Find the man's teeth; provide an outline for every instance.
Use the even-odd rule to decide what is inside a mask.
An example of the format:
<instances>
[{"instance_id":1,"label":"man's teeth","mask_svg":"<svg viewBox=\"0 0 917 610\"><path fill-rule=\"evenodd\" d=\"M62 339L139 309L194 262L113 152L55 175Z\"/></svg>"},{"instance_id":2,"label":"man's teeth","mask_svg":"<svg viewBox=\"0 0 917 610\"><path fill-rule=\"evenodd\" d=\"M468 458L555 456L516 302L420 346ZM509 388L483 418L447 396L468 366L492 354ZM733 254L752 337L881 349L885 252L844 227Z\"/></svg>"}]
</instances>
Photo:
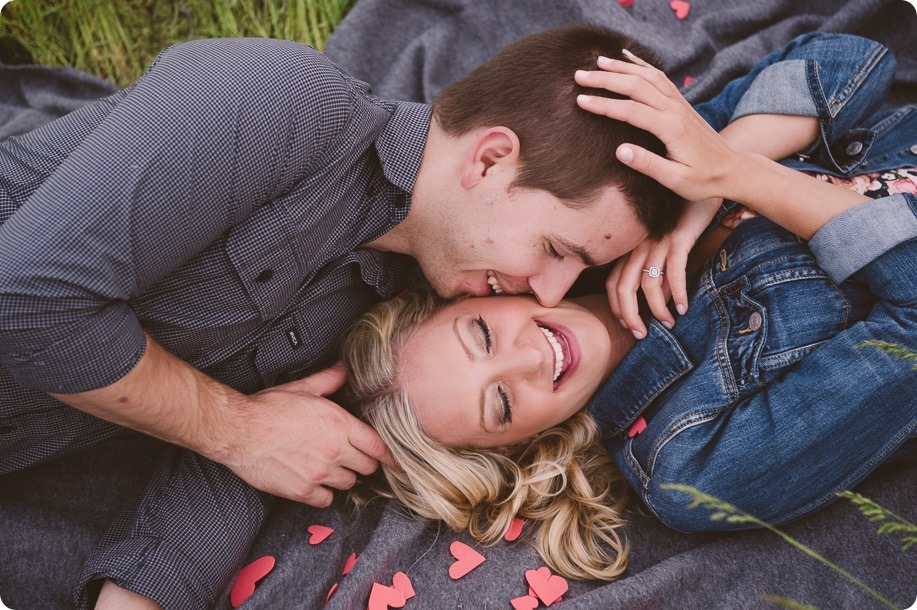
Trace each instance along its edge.
<instances>
[{"instance_id":1,"label":"man's teeth","mask_svg":"<svg viewBox=\"0 0 917 610\"><path fill-rule=\"evenodd\" d=\"M506 293L500 286L497 280L493 275L492 272L488 271L488 283L491 287L494 294L501 295Z\"/></svg>"},{"instance_id":2,"label":"man's teeth","mask_svg":"<svg viewBox=\"0 0 917 610\"><path fill-rule=\"evenodd\" d=\"M546 337L553 350L555 355L554 362L554 373L553 380L556 381L560 376L563 369L564 357L563 350L559 341L554 336L550 330L540 325L539 328Z\"/></svg>"}]
</instances>

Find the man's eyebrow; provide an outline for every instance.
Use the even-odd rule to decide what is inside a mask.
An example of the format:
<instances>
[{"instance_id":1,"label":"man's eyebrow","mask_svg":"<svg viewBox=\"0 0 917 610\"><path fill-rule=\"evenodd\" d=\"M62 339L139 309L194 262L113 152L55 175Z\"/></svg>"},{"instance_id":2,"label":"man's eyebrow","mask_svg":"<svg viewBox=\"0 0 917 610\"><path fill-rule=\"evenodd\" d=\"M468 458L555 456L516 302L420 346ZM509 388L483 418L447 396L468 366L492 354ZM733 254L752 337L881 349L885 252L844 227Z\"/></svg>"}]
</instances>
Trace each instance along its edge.
<instances>
[{"instance_id":1,"label":"man's eyebrow","mask_svg":"<svg viewBox=\"0 0 917 610\"><path fill-rule=\"evenodd\" d=\"M591 267L597 266L597 262L584 248L573 243L561 237L557 237L556 240L565 250L571 253L582 261L586 266Z\"/></svg>"},{"instance_id":2,"label":"man's eyebrow","mask_svg":"<svg viewBox=\"0 0 917 610\"><path fill-rule=\"evenodd\" d=\"M460 318L456 317L453 322L453 331L463 349L470 360L473 361L474 357L470 350L463 340L460 332L458 326ZM485 432L489 432L486 427L485 423L486 401L486 395L482 391L481 395L480 406L480 427Z\"/></svg>"}]
</instances>

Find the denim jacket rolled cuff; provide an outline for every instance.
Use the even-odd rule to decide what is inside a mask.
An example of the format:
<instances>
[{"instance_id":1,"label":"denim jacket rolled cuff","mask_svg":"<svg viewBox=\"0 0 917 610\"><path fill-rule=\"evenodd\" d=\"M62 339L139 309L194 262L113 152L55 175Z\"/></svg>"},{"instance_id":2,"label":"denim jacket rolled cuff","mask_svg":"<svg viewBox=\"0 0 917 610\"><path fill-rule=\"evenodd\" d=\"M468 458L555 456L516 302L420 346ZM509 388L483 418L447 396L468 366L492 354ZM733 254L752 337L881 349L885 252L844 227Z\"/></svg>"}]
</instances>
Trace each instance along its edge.
<instances>
[{"instance_id":1,"label":"denim jacket rolled cuff","mask_svg":"<svg viewBox=\"0 0 917 610\"><path fill-rule=\"evenodd\" d=\"M886 47L874 41L850 35L825 35L809 37L806 42L798 45L781 61L767 66L760 71L737 103L730 121L753 114L777 114L814 117L818 119L820 134L818 140L797 154L802 158L810 158L830 172L846 175L855 174L866 158L877 135L869 130L856 129L857 124L877 110L889 90L896 67L896 60Z\"/></svg>"},{"instance_id":2,"label":"denim jacket rolled cuff","mask_svg":"<svg viewBox=\"0 0 917 610\"><path fill-rule=\"evenodd\" d=\"M809 246L820 265L836 283L840 283L899 244L917 237L917 195L900 193L876 200L867 202L839 214L823 226L810 240Z\"/></svg>"},{"instance_id":3,"label":"denim jacket rolled cuff","mask_svg":"<svg viewBox=\"0 0 917 610\"><path fill-rule=\"evenodd\" d=\"M812 96L804 93L811 93L807 71L808 60L797 59L783 61L768 66L758 74L752 84L739 101L733 112L730 122L749 115L760 114L776 114L815 117L819 116L819 111Z\"/></svg>"}]
</instances>

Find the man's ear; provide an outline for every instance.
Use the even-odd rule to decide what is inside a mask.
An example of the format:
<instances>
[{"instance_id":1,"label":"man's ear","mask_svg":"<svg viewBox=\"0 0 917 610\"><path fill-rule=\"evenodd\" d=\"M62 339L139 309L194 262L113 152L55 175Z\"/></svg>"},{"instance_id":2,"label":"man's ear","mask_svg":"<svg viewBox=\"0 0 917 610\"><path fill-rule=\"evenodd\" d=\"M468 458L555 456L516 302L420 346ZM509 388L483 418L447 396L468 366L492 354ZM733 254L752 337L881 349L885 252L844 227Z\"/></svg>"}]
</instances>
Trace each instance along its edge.
<instances>
[{"instance_id":1,"label":"man's ear","mask_svg":"<svg viewBox=\"0 0 917 610\"><path fill-rule=\"evenodd\" d=\"M471 188L483 180L497 167L509 170L514 170L519 157L520 147L519 140L515 132L505 127L500 126L489 128L479 134L471 143L462 167L461 186L466 189Z\"/></svg>"}]
</instances>

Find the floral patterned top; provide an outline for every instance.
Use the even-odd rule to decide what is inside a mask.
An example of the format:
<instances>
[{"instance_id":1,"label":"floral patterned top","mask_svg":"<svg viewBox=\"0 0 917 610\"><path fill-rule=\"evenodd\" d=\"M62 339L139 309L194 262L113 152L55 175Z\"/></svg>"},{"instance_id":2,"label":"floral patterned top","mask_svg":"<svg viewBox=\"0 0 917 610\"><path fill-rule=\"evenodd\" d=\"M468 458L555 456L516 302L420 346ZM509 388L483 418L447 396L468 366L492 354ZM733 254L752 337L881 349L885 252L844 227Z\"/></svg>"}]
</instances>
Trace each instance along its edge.
<instances>
[{"instance_id":1,"label":"floral patterned top","mask_svg":"<svg viewBox=\"0 0 917 610\"><path fill-rule=\"evenodd\" d=\"M818 173L809 173L820 180L832 183L857 192L875 199L898 193L917 193L917 168L903 168L894 170L864 174L848 178L844 178ZM723 218L720 225L732 230L743 221L757 216L757 213L743 206L738 206Z\"/></svg>"}]
</instances>

